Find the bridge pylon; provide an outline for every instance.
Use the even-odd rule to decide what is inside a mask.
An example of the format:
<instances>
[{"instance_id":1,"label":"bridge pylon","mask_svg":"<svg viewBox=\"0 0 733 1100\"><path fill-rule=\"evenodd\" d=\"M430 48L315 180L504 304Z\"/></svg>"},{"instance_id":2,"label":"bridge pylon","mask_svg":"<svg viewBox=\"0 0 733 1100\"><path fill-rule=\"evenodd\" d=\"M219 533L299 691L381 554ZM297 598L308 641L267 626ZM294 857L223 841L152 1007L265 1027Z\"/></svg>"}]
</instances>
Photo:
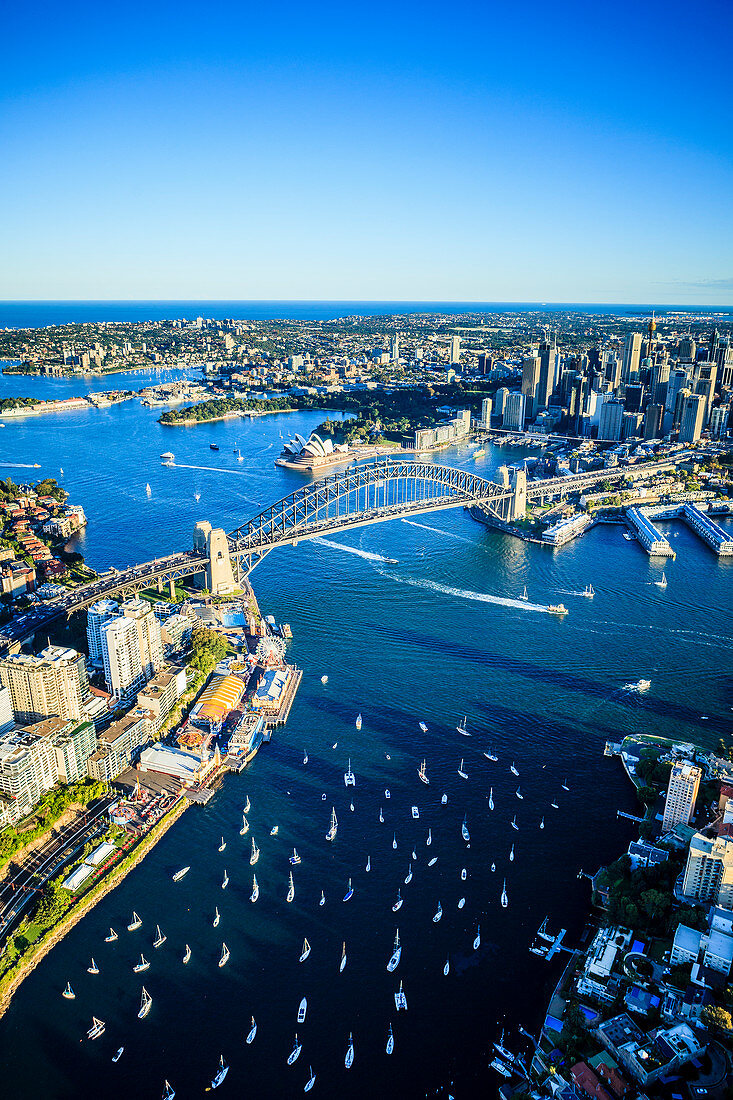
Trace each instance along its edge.
<instances>
[{"instance_id":1,"label":"bridge pylon","mask_svg":"<svg viewBox=\"0 0 733 1100\"><path fill-rule=\"evenodd\" d=\"M226 595L236 590L229 550L229 545L226 534L222 528L214 529L208 521L200 521L195 524L193 535L193 550L208 558L205 571L194 575L194 582L198 587L207 589L213 595Z\"/></svg>"}]
</instances>

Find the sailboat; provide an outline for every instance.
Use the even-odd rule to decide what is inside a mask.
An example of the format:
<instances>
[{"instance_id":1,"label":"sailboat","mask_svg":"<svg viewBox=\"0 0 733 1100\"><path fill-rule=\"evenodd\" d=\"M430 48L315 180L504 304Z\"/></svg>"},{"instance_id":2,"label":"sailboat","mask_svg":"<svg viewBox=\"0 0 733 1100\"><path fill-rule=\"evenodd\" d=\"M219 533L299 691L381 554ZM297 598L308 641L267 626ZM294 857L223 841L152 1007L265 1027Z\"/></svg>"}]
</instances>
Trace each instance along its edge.
<instances>
[{"instance_id":1,"label":"sailboat","mask_svg":"<svg viewBox=\"0 0 733 1100\"><path fill-rule=\"evenodd\" d=\"M156 925L156 938L153 943L153 946L156 948L160 947L166 940L167 936L161 932L160 925Z\"/></svg>"},{"instance_id":2,"label":"sailboat","mask_svg":"<svg viewBox=\"0 0 733 1100\"><path fill-rule=\"evenodd\" d=\"M142 1019L146 1017L149 1012L152 1005L152 998L143 985L141 996L141 1004L138 1013L138 1018Z\"/></svg>"},{"instance_id":3,"label":"sailboat","mask_svg":"<svg viewBox=\"0 0 733 1100\"><path fill-rule=\"evenodd\" d=\"M568 791L569 791L569 786L567 785L567 781L568 780L564 779L562 784L561 785L563 790Z\"/></svg>"},{"instance_id":4,"label":"sailboat","mask_svg":"<svg viewBox=\"0 0 733 1100\"><path fill-rule=\"evenodd\" d=\"M480 943L480 924L477 928L477 933L475 938L473 942L473 949L478 950Z\"/></svg>"},{"instance_id":5,"label":"sailboat","mask_svg":"<svg viewBox=\"0 0 733 1100\"><path fill-rule=\"evenodd\" d=\"M461 833L463 838L466 842L470 841L470 834L467 825L467 817L465 814L461 828Z\"/></svg>"},{"instance_id":6,"label":"sailboat","mask_svg":"<svg viewBox=\"0 0 733 1100\"><path fill-rule=\"evenodd\" d=\"M342 955L340 960L339 969L340 974L345 968L347 960L346 947L345 940L342 944Z\"/></svg>"},{"instance_id":7,"label":"sailboat","mask_svg":"<svg viewBox=\"0 0 733 1100\"><path fill-rule=\"evenodd\" d=\"M310 1075L304 1087L304 1092L308 1092L312 1089L316 1079L316 1076L313 1072L312 1066L309 1066Z\"/></svg>"},{"instance_id":8,"label":"sailboat","mask_svg":"<svg viewBox=\"0 0 733 1100\"><path fill-rule=\"evenodd\" d=\"M429 828L428 837L427 835L426 842L426 846L431 846L432 842L432 839L431 828Z\"/></svg>"},{"instance_id":9,"label":"sailboat","mask_svg":"<svg viewBox=\"0 0 733 1100\"><path fill-rule=\"evenodd\" d=\"M384 823L383 809L380 806L379 819L380 823Z\"/></svg>"},{"instance_id":10,"label":"sailboat","mask_svg":"<svg viewBox=\"0 0 733 1100\"><path fill-rule=\"evenodd\" d=\"M350 757L349 758L347 771L344 774L344 782L346 787L355 786L355 778L354 774L351 769Z\"/></svg>"},{"instance_id":11,"label":"sailboat","mask_svg":"<svg viewBox=\"0 0 733 1100\"><path fill-rule=\"evenodd\" d=\"M398 889L397 899L396 900L392 907L393 912L397 912L401 908L403 904L403 900L401 896L400 890Z\"/></svg>"},{"instance_id":12,"label":"sailboat","mask_svg":"<svg viewBox=\"0 0 733 1100\"><path fill-rule=\"evenodd\" d=\"M229 882L229 876L225 868L223 878L221 885L221 890L225 890Z\"/></svg>"},{"instance_id":13,"label":"sailboat","mask_svg":"<svg viewBox=\"0 0 733 1100\"><path fill-rule=\"evenodd\" d=\"M463 722L456 727L457 731L464 736L471 736L467 728L467 716L464 716Z\"/></svg>"},{"instance_id":14,"label":"sailboat","mask_svg":"<svg viewBox=\"0 0 733 1100\"><path fill-rule=\"evenodd\" d=\"M460 765L457 773L458 775L467 780L468 776L464 769L464 761L462 757L461 759Z\"/></svg>"},{"instance_id":15,"label":"sailboat","mask_svg":"<svg viewBox=\"0 0 733 1100\"><path fill-rule=\"evenodd\" d=\"M151 487L149 483L146 483L146 488L145 486L147 496L150 497L152 493Z\"/></svg>"},{"instance_id":16,"label":"sailboat","mask_svg":"<svg viewBox=\"0 0 733 1100\"><path fill-rule=\"evenodd\" d=\"M144 956L141 952L140 962L136 964L133 968L133 972L138 973L142 972L148 969L150 965L149 961L145 960Z\"/></svg>"},{"instance_id":17,"label":"sailboat","mask_svg":"<svg viewBox=\"0 0 733 1100\"><path fill-rule=\"evenodd\" d=\"M112 1062L117 1063L121 1057L124 1052L124 1046L121 1046L112 1057Z\"/></svg>"},{"instance_id":18,"label":"sailboat","mask_svg":"<svg viewBox=\"0 0 733 1100\"><path fill-rule=\"evenodd\" d=\"M183 964L187 964L190 960L191 956L191 947L187 944L185 946L185 953L182 960Z\"/></svg>"},{"instance_id":19,"label":"sailboat","mask_svg":"<svg viewBox=\"0 0 733 1100\"><path fill-rule=\"evenodd\" d=\"M426 774L426 760L424 759L418 770L418 774L420 779L424 784L429 785L429 780Z\"/></svg>"},{"instance_id":20,"label":"sailboat","mask_svg":"<svg viewBox=\"0 0 733 1100\"><path fill-rule=\"evenodd\" d=\"M394 994L396 1010L404 1009L406 1011L408 1007L406 996L403 990L403 984L401 980L400 983L399 990Z\"/></svg>"},{"instance_id":21,"label":"sailboat","mask_svg":"<svg viewBox=\"0 0 733 1100\"><path fill-rule=\"evenodd\" d=\"M408 864L408 872L404 880L405 884L409 884L411 881L413 876L411 864Z\"/></svg>"},{"instance_id":22,"label":"sailboat","mask_svg":"<svg viewBox=\"0 0 733 1100\"><path fill-rule=\"evenodd\" d=\"M75 994L68 980L66 986L62 992L62 996L67 999L75 999Z\"/></svg>"},{"instance_id":23,"label":"sailboat","mask_svg":"<svg viewBox=\"0 0 733 1100\"><path fill-rule=\"evenodd\" d=\"M498 757L492 749L491 751L484 751L483 754L486 759L492 762L498 762Z\"/></svg>"},{"instance_id":24,"label":"sailboat","mask_svg":"<svg viewBox=\"0 0 733 1100\"><path fill-rule=\"evenodd\" d=\"M326 901L324 893L322 889L321 897L319 900L319 906L321 906L325 905L325 901Z\"/></svg>"},{"instance_id":25,"label":"sailboat","mask_svg":"<svg viewBox=\"0 0 733 1100\"><path fill-rule=\"evenodd\" d=\"M253 883L252 892L250 898L250 902L256 902L259 896L259 887L256 879L256 875L253 875Z\"/></svg>"},{"instance_id":26,"label":"sailboat","mask_svg":"<svg viewBox=\"0 0 733 1100\"><path fill-rule=\"evenodd\" d=\"M438 923L442 917L442 906L439 901L437 909L432 919L434 923Z\"/></svg>"},{"instance_id":27,"label":"sailboat","mask_svg":"<svg viewBox=\"0 0 733 1100\"><path fill-rule=\"evenodd\" d=\"M665 572L663 571L661 580L654 583L661 588L666 588L668 583Z\"/></svg>"},{"instance_id":28,"label":"sailboat","mask_svg":"<svg viewBox=\"0 0 733 1100\"><path fill-rule=\"evenodd\" d=\"M225 1062L222 1055L220 1055L220 1061L218 1070L211 1082L211 1089L217 1088L224 1080L228 1072L229 1067Z\"/></svg>"},{"instance_id":29,"label":"sailboat","mask_svg":"<svg viewBox=\"0 0 733 1100\"><path fill-rule=\"evenodd\" d=\"M521 793L521 789L519 785L516 792L516 796L519 800L523 800L524 797Z\"/></svg>"},{"instance_id":30,"label":"sailboat","mask_svg":"<svg viewBox=\"0 0 733 1100\"><path fill-rule=\"evenodd\" d=\"M354 1051L353 1034L350 1033L348 1045L344 1061L345 1068L349 1069L353 1065L354 1057Z\"/></svg>"},{"instance_id":31,"label":"sailboat","mask_svg":"<svg viewBox=\"0 0 733 1100\"><path fill-rule=\"evenodd\" d=\"M394 950L392 955L387 964L387 968L388 972L393 972L399 964L401 957L401 947L399 937L399 931L397 928L394 944Z\"/></svg>"},{"instance_id":32,"label":"sailboat","mask_svg":"<svg viewBox=\"0 0 733 1100\"><path fill-rule=\"evenodd\" d=\"M218 963L219 968L223 968L226 964L230 956L230 952L225 942L222 942L222 951L220 959Z\"/></svg>"},{"instance_id":33,"label":"sailboat","mask_svg":"<svg viewBox=\"0 0 733 1100\"><path fill-rule=\"evenodd\" d=\"M557 804L555 800L553 800L550 804L552 808L559 809L559 805Z\"/></svg>"},{"instance_id":34,"label":"sailboat","mask_svg":"<svg viewBox=\"0 0 733 1100\"><path fill-rule=\"evenodd\" d=\"M127 930L131 932L136 930L140 928L142 924L141 918L133 911L132 919L131 923L127 926Z\"/></svg>"},{"instance_id":35,"label":"sailboat","mask_svg":"<svg viewBox=\"0 0 733 1100\"><path fill-rule=\"evenodd\" d=\"M218 850L219 852L223 852L226 848L226 842L223 836L222 835L220 846L219 844Z\"/></svg>"},{"instance_id":36,"label":"sailboat","mask_svg":"<svg viewBox=\"0 0 733 1100\"><path fill-rule=\"evenodd\" d=\"M110 925L110 930L109 934L105 938L105 942L109 943L110 942L114 942L118 939L118 935Z\"/></svg>"},{"instance_id":37,"label":"sailboat","mask_svg":"<svg viewBox=\"0 0 733 1100\"><path fill-rule=\"evenodd\" d=\"M513 827L516 831L520 830L516 822L516 815L514 815L514 816L511 823L512 829Z\"/></svg>"},{"instance_id":38,"label":"sailboat","mask_svg":"<svg viewBox=\"0 0 733 1100\"><path fill-rule=\"evenodd\" d=\"M174 1100L175 1095L175 1091L168 1081L166 1079L164 1082L165 1091L163 1095L162 1100Z\"/></svg>"},{"instance_id":39,"label":"sailboat","mask_svg":"<svg viewBox=\"0 0 733 1100\"><path fill-rule=\"evenodd\" d=\"M215 905L215 915L212 924L213 927L217 927L219 925L221 917L217 907Z\"/></svg>"},{"instance_id":40,"label":"sailboat","mask_svg":"<svg viewBox=\"0 0 733 1100\"><path fill-rule=\"evenodd\" d=\"M289 872L289 886L288 893L286 899L287 902L290 903L294 900L295 894L295 890L292 872Z\"/></svg>"},{"instance_id":41,"label":"sailboat","mask_svg":"<svg viewBox=\"0 0 733 1100\"><path fill-rule=\"evenodd\" d=\"M351 878L349 878L347 891L343 899L344 903L350 900L354 893L354 891Z\"/></svg>"},{"instance_id":42,"label":"sailboat","mask_svg":"<svg viewBox=\"0 0 733 1100\"><path fill-rule=\"evenodd\" d=\"M301 858L297 852L296 848L294 846L293 850L293 854L289 857L289 861L291 865L297 865L301 863Z\"/></svg>"},{"instance_id":43,"label":"sailboat","mask_svg":"<svg viewBox=\"0 0 733 1100\"><path fill-rule=\"evenodd\" d=\"M582 596L589 598L593 598L595 593L592 584L588 583L582 593Z\"/></svg>"},{"instance_id":44,"label":"sailboat","mask_svg":"<svg viewBox=\"0 0 733 1100\"><path fill-rule=\"evenodd\" d=\"M245 815L243 813L242 822L242 826L240 829L240 836L245 836L249 829L249 824Z\"/></svg>"},{"instance_id":45,"label":"sailboat","mask_svg":"<svg viewBox=\"0 0 733 1100\"><path fill-rule=\"evenodd\" d=\"M360 731L362 727L362 716L359 712L355 721L355 726L358 731Z\"/></svg>"},{"instance_id":46,"label":"sailboat","mask_svg":"<svg viewBox=\"0 0 733 1100\"><path fill-rule=\"evenodd\" d=\"M297 1015L297 1022L302 1024L305 1020L307 1011L307 1001L306 997L303 997L299 1005Z\"/></svg>"},{"instance_id":47,"label":"sailboat","mask_svg":"<svg viewBox=\"0 0 733 1100\"><path fill-rule=\"evenodd\" d=\"M516 767L514 762L513 761L510 767L510 770L514 775L518 777L519 776L519 772L517 768Z\"/></svg>"},{"instance_id":48,"label":"sailboat","mask_svg":"<svg viewBox=\"0 0 733 1100\"><path fill-rule=\"evenodd\" d=\"M397 833L393 833L393 839L392 846L395 851L397 849L396 834Z\"/></svg>"},{"instance_id":49,"label":"sailboat","mask_svg":"<svg viewBox=\"0 0 733 1100\"><path fill-rule=\"evenodd\" d=\"M390 1023L387 1041L385 1050L388 1055L392 1054L394 1050L394 1042L393 1029Z\"/></svg>"},{"instance_id":50,"label":"sailboat","mask_svg":"<svg viewBox=\"0 0 733 1100\"><path fill-rule=\"evenodd\" d=\"M104 1022L93 1016L92 1021L92 1027L88 1030L87 1035L88 1038L94 1040L100 1037L104 1032L106 1026Z\"/></svg>"},{"instance_id":51,"label":"sailboat","mask_svg":"<svg viewBox=\"0 0 733 1100\"><path fill-rule=\"evenodd\" d=\"M257 1030L257 1024L253 1015L251 1018L251 1027L249 1032L246 1038L246 1043L251 1044L254 1040Z\"/></svg>"},{"instance_id":52,"label":"sailboat","mask_svg":"<svg viewBox=\"0 0 733 1100\"><path fill-rule=\"evenodd\" d=\"M544 829L545 826L544 821L544 816L543 816L539 825L540 830L541 829Z\"/></svg>"},{"instance_id":53,"label":"sailboat","mask_svg":"<svg viewBox=\"0 0 733 1100\"><path fill-rule=\"evenodd\" d=\"M254 837L252 837L252 849L250 857L250 865L255 865L259 859L260 851L256 845Z\"/></svg>"},{"instance_id":54,"label":"sailboat","mask_svg":"<svg viewBox=\"0 0 733 1100\"><path fill-rule=\"evenodd\" d=\"M91 961L91 965L87 968L87 972L91 974L95 975L99 973L99 969L93 957L92 957Z\"/></svg>"},{"instance_id":55,"label":"sailboat","mask_svg":"<svg viewBox=\"0 0 733 1100\"><path fill-rule=\"evenodd\" d=\"M493 791L493 786L490 791L488 802L489 809L493 811L494 810Z\"/></svg>"},{"instance_id":56,"label":"sailboat","mask_svg":"<svg viewBox=\"0 0 733 1100\"><path fill-rule=\"evenodd\" d=\"M287 1062L288 1066L292 1066L298 1059L303 1048L303 1044L298 1042L298 1036L296 1031L295 1036L295 1042L292 1050L287 1057Z\"/></svg>"},{"instance_id":57,"label":"sailboat","mask_svg":"<svg viewBox=\"0 0 733 1100\"><path fill-rule=\"evenodd\" d=\"M522 593L519 598L522 600L527 601L529 597L528 596L527 588L526 585L525 586Z\"/></svg>"},{"instance_id":58,"label":"sailboat","mask_svg":"<svg viewBox=\"0 0 733 1100\"><path fill-rule=\"evenodd\" d=\"M444 966L443 971L444 976L448 976L450 969L450 962L449 957L448 957Z\"/></svg>"},{"instance_id":59,"label":"sailboat","mask_svg":"<svg viewBox=\"0 0 733 1100\"><path fill-rule=\"evenodd\" d=\"M514 844L512 844L509 855L509 859L510 861L514 861Z\"/></svg>"},{"instance_id":60,"label":"sailboat","mask_svg":"<svg viewBox=\"0 0 733 1100\"><path fill-rule=\"evenodd\" d=\"M371 869L370 856L368 855L366 864L365 869L366 872L369 873Z\"/></svg>"},{"instance_id":61,"label":"sailboat","mask_svg":"<svg viewBox=\"0 0 733 1100\"><path fill-rule=\"evenodd\" d=\"M508 905L508 897L506 887L506 880L504 880L502 893L501 896L501 904L505 909Z\"/></svg>"},{"instance_id":62,"label":"sailboat","mask_svg":"<svg viewBox=\"0 0 733 1100\"><path fill-rule=\"evenodd\" d=\"M304 938L303 947L302 952L299 959L299 962L302 963L307 959L311 952L311 946L306 938Z\"/></svg>"}]
</instances>

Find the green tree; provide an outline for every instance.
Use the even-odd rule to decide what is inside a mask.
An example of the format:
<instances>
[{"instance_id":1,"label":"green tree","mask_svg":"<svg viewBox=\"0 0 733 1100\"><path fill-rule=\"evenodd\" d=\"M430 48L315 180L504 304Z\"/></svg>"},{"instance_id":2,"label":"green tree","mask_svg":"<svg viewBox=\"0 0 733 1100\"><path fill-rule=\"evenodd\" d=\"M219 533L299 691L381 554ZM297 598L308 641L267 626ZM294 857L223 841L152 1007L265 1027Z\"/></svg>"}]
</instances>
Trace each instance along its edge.
<instances>
[{"instance_id":1,"label":"green tree","mask_svg":"<svg viewBox=\"0 0 733 1100\"><path fill-rule=\"evenodd\" d=\"M702 1023L707 1027L714 1031L730 1032L733 1028L733 1018L728 1010L716 1005L707 1005L702 1010L700 1018Z\"/></svg>"}]
</instances>

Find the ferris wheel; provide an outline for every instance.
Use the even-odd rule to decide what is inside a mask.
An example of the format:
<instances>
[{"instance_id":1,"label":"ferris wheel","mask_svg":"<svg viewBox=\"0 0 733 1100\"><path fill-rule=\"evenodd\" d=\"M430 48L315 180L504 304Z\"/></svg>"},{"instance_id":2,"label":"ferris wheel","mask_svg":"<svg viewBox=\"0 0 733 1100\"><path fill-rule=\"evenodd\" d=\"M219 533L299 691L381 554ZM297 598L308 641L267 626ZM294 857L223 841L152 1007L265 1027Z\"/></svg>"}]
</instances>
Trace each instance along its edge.
<instances>
[{"instance_id":1,"label":"ferris wheel","mask_svg":"<svg viewBox=\"0 0 733 1100\"><path fill-rule=\"evenodd\" d=\"M285 644L282 639L272 636L266 636L261 638L256 647L255 655L259 663L265 666L277 664L281 663L284 657L285 651Z\"/></svg>"}]
</instances>

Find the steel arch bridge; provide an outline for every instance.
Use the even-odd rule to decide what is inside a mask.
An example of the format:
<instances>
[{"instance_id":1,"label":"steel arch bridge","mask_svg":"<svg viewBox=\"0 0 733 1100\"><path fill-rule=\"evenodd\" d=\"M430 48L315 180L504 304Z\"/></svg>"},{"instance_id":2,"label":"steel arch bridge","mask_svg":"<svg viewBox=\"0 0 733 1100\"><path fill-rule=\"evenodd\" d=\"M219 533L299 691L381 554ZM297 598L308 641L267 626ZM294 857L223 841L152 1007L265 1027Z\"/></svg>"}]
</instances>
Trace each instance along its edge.
<instances>
[{"instance_id":1,"label":"steel arch bridge","mask_svg":"<svg viewBox=\"0 0 733 1100\"><path fill-rule=\"evenodd\" d=\"M353 466L301 488L264 510L228 535L230 556L235 560L238 571L243 564L248 574L268 552L276 547L334 532L382 521L431 511L480 503L503 519L511 503L512 491L465 470L409 460L381 459L369 464Z\"/></svg>"}]
</instances>

